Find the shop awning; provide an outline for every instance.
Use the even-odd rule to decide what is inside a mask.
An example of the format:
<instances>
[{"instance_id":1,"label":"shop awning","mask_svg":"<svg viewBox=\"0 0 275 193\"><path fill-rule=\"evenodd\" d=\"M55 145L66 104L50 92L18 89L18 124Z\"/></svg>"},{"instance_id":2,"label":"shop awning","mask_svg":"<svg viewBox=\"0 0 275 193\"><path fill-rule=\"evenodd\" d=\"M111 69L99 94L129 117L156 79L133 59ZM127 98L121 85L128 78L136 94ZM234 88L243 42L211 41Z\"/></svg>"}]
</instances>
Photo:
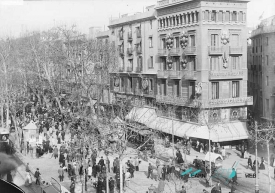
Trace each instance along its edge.
<instances>
[{"instance_id":1,"label":"shop awning","mask_svg":"<svg viewBox=\"0 0 275 193\"><path fill-rule=\"evenodd\" d=\"M202 126L198 125L170 119L171 118L160 117L156 117L155 119L150 122L150 123L146 125L150 128L166 133L180 137L188 137L204 139L209 139L209 131L207 127L208 126ZM249 137L247 130L246 123L244 122L233 122L231 123L224 123L219 125L215 125L211 130L210 135L210 139L214 142L220 142L237 140L248 139Z\"/></svg>"},{"instance_id":2,"label":"shop awning","mask_svg":"<svg viewBox=\"0 0 275 193\"><path fill-rule=\"evenodd\" d=\"M157 117L155 110L156 109L148 108L143 108L133 107L131 111L129 113L125 118L129 120L130 120L144 124L148 126L148 125L151 121Z\"/></svg>"},{"instance_id":3,"label":"shop awning","mask_svg":"<svg viewBox=\"0 0 275 193\"><path fill-rule=\"evenodd\" d=\"M229 123L224 123L219 125L215 125L210 131L210 139L214 142L219 142L230 141L248 139L249 137L247 130L246 123L247 122L233 122ZM209 139L209 131L207 126L195 126L197 127L193 127L186 132L186 136L194 138Z\"/></svg>"},{"instance_id":4,"label":"shop awning","mask_svg":"<svg viewBox=\"0 0 275 193\"><path fill-rule=\"evenodd\" d=\"M114 123L118 124L122 124L126 123L117 116L113 121Z\"/></svg>"}]
</instances>

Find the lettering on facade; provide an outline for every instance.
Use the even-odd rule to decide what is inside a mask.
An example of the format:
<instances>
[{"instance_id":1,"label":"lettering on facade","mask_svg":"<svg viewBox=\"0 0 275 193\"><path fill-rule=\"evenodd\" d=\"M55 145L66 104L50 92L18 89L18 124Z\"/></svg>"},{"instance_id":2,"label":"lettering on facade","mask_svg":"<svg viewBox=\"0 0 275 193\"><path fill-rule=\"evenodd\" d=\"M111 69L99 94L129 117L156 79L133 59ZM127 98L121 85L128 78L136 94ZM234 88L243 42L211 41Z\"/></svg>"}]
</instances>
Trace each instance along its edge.
<instances>
[{"instance_id":1,"label":"lettering on facade","mask_svg":"<svg viewBox=\"0 0 275 193\"><path fill-rule=\"evenodd\" d=\"M241 97L239 98L220 99L217 99L209 101L209 104L212 105L227 104L242 103L249 102L253 102L253 97Z\"/></svg>"},{"instance_id":2,"label":"lettering on facade","mask_svg":"<svg viewBox=\"0 0 275 193\"><path fill-rule=\"evenodd\" d=\"M220 78L228 77L243 76L244 74L244 72L242 71L232 71L230 72L210 72L210 77L212 78L216 77L217 78L221 77Z\"/></svg>"}]
</instances>

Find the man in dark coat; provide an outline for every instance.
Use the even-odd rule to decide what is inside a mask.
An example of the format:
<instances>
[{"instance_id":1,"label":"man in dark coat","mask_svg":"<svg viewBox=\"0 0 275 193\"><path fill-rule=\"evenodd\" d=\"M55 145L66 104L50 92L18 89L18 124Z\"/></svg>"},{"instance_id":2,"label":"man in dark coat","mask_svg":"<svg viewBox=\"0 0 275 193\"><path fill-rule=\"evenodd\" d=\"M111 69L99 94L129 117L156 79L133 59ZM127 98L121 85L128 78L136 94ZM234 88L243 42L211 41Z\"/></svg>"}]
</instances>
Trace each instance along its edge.
<instances>
[{"instance_id":1,"label":"man in dark coat","mask_svg":"<svg viewBox=\"0 0 275 193\"><path fill-rule=\"evenodd\" d=\"M164 181L166 178L167 168L165 164L164 167L162 169L162 180Z\"/></svg>"},{"instance_id":2,"label":"man in dark coat","mask_svg":"<svg viewBox=\"0 0 275 193\"><path fill-rule=\"evenodd\" d=\"M99 178L97 184L97 193L102 193L103 187L103 182L102 178Z\"/></svg>"},{"instance_id":3,"label":"man in dark coat","mask_svg":"<svg viewBox=\"0 0 275 193\"><path fill-rule=\"evenodd\" d=\"M102 156L101 159L100 159L98 164L101 166L101 171L102 170L102 166L103 167L105 165L104 160Z\"/></svg>"},{"instance_id":4,"label":"man in dark coat","mask_svg":"<svg viewBox=\"0 0 275 193\"><path fill-rule=\"evenodd\" d=\"M98 163L96 166L96 172L97 174L101 173L101 167Z\"/></svg>"},{"instance_id":5,"label":"man in dark coat","mask_svg":"<svg viewBox=\"0 0 275 193\"><path fill-rule=\"evenodd\" d=\"M151 175L151 180L153 177L152 176L153 172L153 168L151 164L152 163L149 163L148 170L148 174L147 178L149 178Z\"/></svg>"},{"instance_id":6,"label":"man in dark coat","mask_svg":"<svg viewBox=\"0 0 275 193\"><path fill-rule=\"evenodd\" d=\"M251 156L249 156L248 161L248 169L250 165L251 169L253 169Z\"/></svg>"},{"instance_id":7,"label":"man in dark coat","mask_svg":"<svg viewBox=\"0 0 275 193\"><path fill-rule=\"evenodd\" d=\"M110 177L109 182L109 187L110 193L114 193L114 190L115 182L112 177Z\"/></svg>"},{"instance_id":8,"label":"man in dark coat","mask_svg":"<svg viewBox=\"0 0 275 193\"><path fill-rule=\"evenodd\" d=\"M212 187L211 193L221 193L222 191L221 190L221 186L219 181L213 188Z\"/></svg>"}]
</instances>

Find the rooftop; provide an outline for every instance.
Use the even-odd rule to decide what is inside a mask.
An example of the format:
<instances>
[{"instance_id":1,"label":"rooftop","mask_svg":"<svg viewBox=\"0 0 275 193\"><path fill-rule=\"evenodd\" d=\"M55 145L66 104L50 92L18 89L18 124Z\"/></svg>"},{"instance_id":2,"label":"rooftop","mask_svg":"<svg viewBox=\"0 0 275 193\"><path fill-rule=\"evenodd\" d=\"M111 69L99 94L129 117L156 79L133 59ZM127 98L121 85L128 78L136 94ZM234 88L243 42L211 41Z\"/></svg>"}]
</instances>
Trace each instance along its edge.
<instances>
[{"instance_id":1,"label":"rooftop","mask_svg":"<svg viewBox=\"0 0 275 193\"><path fill-rule=\"evenodd\" d=\"M258 35L267 33L271 33L275 32L275 15L273 16L272 16L266 19L262 20L262 21L257 27L257 29L253 30L251 34L251 37L257 36Z\"/></svg>"}]
</instances>

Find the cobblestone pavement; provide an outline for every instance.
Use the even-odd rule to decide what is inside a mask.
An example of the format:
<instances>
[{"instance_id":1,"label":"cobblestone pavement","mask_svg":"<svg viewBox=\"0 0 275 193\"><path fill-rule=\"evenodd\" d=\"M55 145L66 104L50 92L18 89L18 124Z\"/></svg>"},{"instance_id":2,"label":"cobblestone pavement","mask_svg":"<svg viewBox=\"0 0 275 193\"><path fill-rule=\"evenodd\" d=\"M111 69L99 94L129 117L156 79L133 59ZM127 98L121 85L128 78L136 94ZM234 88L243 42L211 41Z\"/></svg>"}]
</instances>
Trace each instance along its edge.
<instances>
[{"instance_id":1,"label":"cobblestone pavement","mask_svg":"<svg viewBox=\"0 0 275 193\"><path fill-rule=\"evenodd\" d=\"M238 150L226 150L231 154L228 158L224 160L223 164L223 168L227 169L232 168L232 166L235 161L238 162L237 172L238 176L238 180L239 186L235 187L238 189L237 192L244 193L249 193L254 192L255 186L255 179L251 178L245 178L245 173L253 173L252 170L246 168L247 164L247 159L240 159ZM43 179L50 181L51 177L58 179L58 175L57 171L59 166L58 163L58 159L50 158L50 154L46 154L39 158L33 158L29 155L25 156L21 154L21 159L23 159L25 163L29 163L32 169L39 168ZM159 182L154 179L148 179L147 174L148 162L155 165L156 160L149 158L149 161L141 161L140 167L140 171L134 173L134 177L130 181L130 186L125 188L125 192L145 193L148 189L148 188L152 183L156 188ZM187 187L187 192L194 193L201 193L204 188L210 192L211 188L209 187L205 188L205 179L191 179L190 177L188 184L184 185ZM265 170L261 170L259 174L259 178L260 192L268 192L268 184L267 165ZM188 162L192 162L197 155L199 159L204 159L205 155L201 153L191 150L191 155L187 155L186 158ZM226 174L219 178L221 182L222 186L222 192L230 192L230 185L226 182L227 177ZM175 186L174 182L169 182L165 181L165 189L164 193L170 193L174 192ZM87 186L87 191L84 190L83 192L87 192L91 193L96 192L92 185L92 180L89 180ZM70 180L66 174L63 182L60 184L69 190ZM76 193L81 192L83 187L82 186L81 181L78 180L76 186ZM122 163L124 163L131 157L137 156L133 154L128 154L126 151L125 156ZM172 148L163 148L162 151L168 155L172 155ZM116 154L108 156L112 165L113 159L118 156ZM272 177L272 190L275 191L275 183ZM271 167L271 176L274 177L274 169L275 168ZM106 160L106 157L101 151L98 158L98 160L102 155ZM184 184L182 182L178 183L175 184L179 187ZM214 183L217 179L213 178ZM132 152L130 148L126 149ZM69 139L69 135L65 138ZM252 156L253 162L255 158Z\"/></svg>"}]
</instances>

